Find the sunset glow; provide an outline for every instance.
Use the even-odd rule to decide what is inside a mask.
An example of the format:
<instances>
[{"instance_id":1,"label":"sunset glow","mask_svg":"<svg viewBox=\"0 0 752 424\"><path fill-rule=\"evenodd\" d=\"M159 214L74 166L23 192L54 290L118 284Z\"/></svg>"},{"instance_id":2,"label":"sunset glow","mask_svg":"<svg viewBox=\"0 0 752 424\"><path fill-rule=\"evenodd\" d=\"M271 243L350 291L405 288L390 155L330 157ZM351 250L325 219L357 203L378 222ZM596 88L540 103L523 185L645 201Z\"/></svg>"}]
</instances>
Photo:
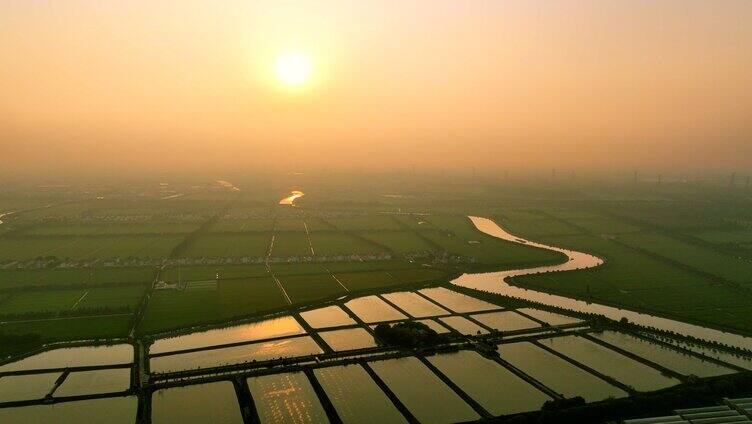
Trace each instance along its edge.
<instances>
[{"instance_id":1,"label":"sunset glow","mask_svg":"<svg viewBox=\"0 0 752 424\"><path fill-rule=\"evenodd\" d=\"M280 82L288 86L300 86L306 83L309 79L313 70L313 66L310 60L305 54L298 52L281 54L277 59L275 69L276 75Z\"/></svg>"}]
</instances>

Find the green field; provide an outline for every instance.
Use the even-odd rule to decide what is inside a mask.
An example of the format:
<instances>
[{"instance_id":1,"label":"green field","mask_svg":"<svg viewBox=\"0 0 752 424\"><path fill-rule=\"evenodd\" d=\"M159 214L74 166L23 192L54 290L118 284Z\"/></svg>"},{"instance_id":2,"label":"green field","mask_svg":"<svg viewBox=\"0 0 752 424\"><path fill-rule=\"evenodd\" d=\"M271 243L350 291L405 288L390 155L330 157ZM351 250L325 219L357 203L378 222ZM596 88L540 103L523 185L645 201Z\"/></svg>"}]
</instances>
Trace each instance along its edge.
<instances>
[{"instance_id":1,"label":"green field","mask_svg":"<svg viewBox=\"0 0 752 424\"><path fill-rule=\"evenodd\" d=\"M425 239L410 231L403 231L385 230L383 231L377 231L359 232L358 235L385 247L398 254L402 253L434 251L438 249Z\"/></svg>"},{"instance_id":2,"label":"green field","mask_svg":"<svg viewBox=\"0 0 752 424\"><path fill-rule=\"evenodd\" d=\"M274 241L272 252L272 257L308 256L312 256L308 237L305 232L277 232Z\"/></svg>"},{"instance_id":3,"label":"green field","mask_svg":"<svg viewBox=\"0 0 752 424\"><path fill-rule=\"evenodd\" d=\"M687 266L713 275L732 282L747 285L752 285L752 259L739 258L657 234L640 233L620 236L619 240L631 246L646 250L654 254L680 263Z\"/></svg>"},{"instance_id":4,"label":"green field","mask_svg":"<svg viewBox=\"0 0 752 424\"><path fill-rule=\"evenodd\" d=\"M180 281L203 281L219 279L231 279L236 278L265 276L268 274L265 265L255 264L249 265L218 265L173 267L166 269L161 272L160 277L164 281L173 283L178 281L178 273L180 277Z\"/></svg>"},{"instance_id":5,"label":"green field","mask_svg":"<svg viewBox=\"0 0 752 424\"><path fill-rule=\"evenodd\" d=\"M262 257L266 256L271 236L260 233L250 233L246 234L206 234L201 236L192 242L182 256L193 258L202 258L239 257L249 256L254 257Z\"/></svg>"},{"instance_id":6,"label":"green field","mask_svg":"<svg viewBox=\"0 0 752 424\"><path fill-rule=\"evenodd\" d=\"M0 291L44 286L48 287L78 285L94 286L120 284L142 284L152 282L157 269L146 267L139 268L129 267L117 268L90 268L19 270L0 270Z\"/></svg>"},{"instance_id":7,"label":"green field","mask_svg":"<svg viewBox=\"0 0 752 424\"><path fill-rule=\"evenodd\" d=\"M0 240L0 261L17 260L30 260L40 257L55 257L59 259L70 259L75 260L105 258L161 258L168 257L175 246L183 240L183 236L173 235L121 235L117 236L66 236L44 237L6 237Z\"/></svg>"}]
</instances>

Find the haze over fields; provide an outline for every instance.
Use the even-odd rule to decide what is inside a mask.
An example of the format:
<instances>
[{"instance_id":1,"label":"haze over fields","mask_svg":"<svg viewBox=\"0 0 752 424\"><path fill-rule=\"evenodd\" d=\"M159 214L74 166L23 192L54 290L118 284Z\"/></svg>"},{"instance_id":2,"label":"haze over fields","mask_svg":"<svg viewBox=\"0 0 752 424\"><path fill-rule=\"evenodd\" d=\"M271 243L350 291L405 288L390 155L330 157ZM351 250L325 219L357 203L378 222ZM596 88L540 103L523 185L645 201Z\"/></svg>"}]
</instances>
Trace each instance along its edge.
<instances>
[{"instance_id":1,"label":"haze over fields","mask_svg":"<svg viewBox=\"0 0 752 424\"><path fill-rule=\"evenodd\" d=\"M231 0L220 4L192 0L145 2L4 0L0 5L0 170L6 176L88 173L127 173L146 170L238 170L262 168L405 168L552 169L661 169L741 171L752 164L752 2L745 0L701 1L692 0L532 1L488 1L312 2ZM293 68L279 70L280 60Z\"/></svg>"}]
</instances>

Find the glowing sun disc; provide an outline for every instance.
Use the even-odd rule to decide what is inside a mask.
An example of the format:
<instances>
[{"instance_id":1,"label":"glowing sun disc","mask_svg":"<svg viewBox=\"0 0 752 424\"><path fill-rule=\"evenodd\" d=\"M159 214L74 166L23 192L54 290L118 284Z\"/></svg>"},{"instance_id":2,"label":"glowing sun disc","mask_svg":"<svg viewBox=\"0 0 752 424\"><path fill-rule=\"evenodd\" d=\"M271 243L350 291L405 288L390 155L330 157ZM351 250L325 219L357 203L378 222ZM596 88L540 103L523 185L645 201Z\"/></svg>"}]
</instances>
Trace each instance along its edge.
<instances>
[{"instance_id":1,"label":"glowing sun disc","mask_svg":"<svg viewBox=\"0 0 752 424\"><path fill-rule=\"evenodd\" d=\"M275 69L277 78L284 84L290 86L300 86L308 81L312 72L312 64L306 55L297 52L284 54L277 58Z\"/></svg>"}]
</instances>

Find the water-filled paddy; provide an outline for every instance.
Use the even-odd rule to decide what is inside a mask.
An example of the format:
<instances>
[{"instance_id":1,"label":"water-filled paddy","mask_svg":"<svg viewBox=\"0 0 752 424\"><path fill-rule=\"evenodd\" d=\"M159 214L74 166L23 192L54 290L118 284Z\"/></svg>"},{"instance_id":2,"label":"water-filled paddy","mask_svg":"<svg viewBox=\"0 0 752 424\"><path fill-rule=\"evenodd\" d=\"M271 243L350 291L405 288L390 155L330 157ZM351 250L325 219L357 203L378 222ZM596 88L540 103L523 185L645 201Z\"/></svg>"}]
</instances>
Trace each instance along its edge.
<instances>
[{"instance_id":1,"label":"water-filled paddy","mask_svg":"<svg viewBox=\"0 0 752 424\"><path fill-rule=\"evenodd\" d=\"M55 397L73 396L95 394L119 392L127 390L130 386L131 368L122 368L120 369L109 369L97 370L74 372L69 374L61 385L57 389L54 394Z\"/></svg>"},{"instance_id":2,"label":"water-filled paddy","mask_svg":"<svg viewBox=\"0 0 752 424\"><path fill-rule=\"evenodd\" d=\"M406 423L405 419L399 412L394 405L360 365L351 365L322 368L314 370L316 378L324 389L344 424L370 424L393 423Z\"/></svg>"},{"instance_id":3,"label":"water-filled paddy","mask_svg":"<svg viewBox=\"0 0 752 424\"><path fill-rule=\"evenodd\" d=\"M50 392L61 373L51 373L10 376L0 377L0 402L6 402L28 400L42 399Z\"/></svg>"},{"instance_id":4,"label":"water-filled paddy","mask_svg":"<svg viewBox=\"0 0 752 424\"><path fill-rule=\"evenodd\" d=\"M472 318L485 325L490 328L500 331L514 331L540 327L540 324L513 311L502 311L500 312L494 312L470 315Z\"/></svg>"},{"instance_id":5,"label":"water-filled paddy","mask_svg":"<svg viewBox=\"0 0 752 424\"><path fill-rule=\"evenodd\" d=\"M381 295L385 298L413 317L416 318L420 318L443 315L449 315L450 312L440 307L434 303L415 293L411 292L397 292Z\"/></svg>"},{"instance_id":6,"label":"water-filled paddy","mask_svg":"<svg viewBox=\"0 0 752 424\"><path fill-rule=\"evenodd\" d=\"M357 324L341 307L335 305L311 310L303 312L299 315L314 329L349 325Z\"/></svg>"},{"instance_id":7,"label":"water-filled paddy","mask_svg":"<svg viewBox=\"0 0 752 424\"><path fill-rule=\"evenodd\" d=\"M450 423L475 420L479 418L479 415L422 363L414 357L407 357L398 359L379 361L369 363L378 376L382 379L401 401L420 422L429 423Z\"/></svg>"},{"instance_id":8,"label":"water-filled paddy","mask_svg":"<svg viewBox=\"0 0 752 424\"><path fill-rule=\"evenodd\" d=\"M133 348L129 343L109 346L92 346L64 348L47 351L7 364L0 366L0 372L9 371L56 368L83 366L110 365L128 363L133 362Z\"/></svg>"},{"instance_id":9,"label":"water-filled paddy","mask_svg":"<svg viewBox=\"0 0 752 424\"><path fill-rule=\"evenodd\" d=\"M226 348L204 350L195 352L150 358L151 372L161 372L176 371L219 366L221 365L234 364L245 362L266 360L284 357L291 357L322 353L321 349L311 337L301 336L288 339L256 343Z\"/></svg>"},{"instance_id":10,"label":"water-filled paddy","mask_svg":"<svg viewBox=\"0 0 752 424\"><path fill-rule=\"evenodd\" d=\"M283 424L325 423L329 422L325 412L318 399L310 383L304 373L298 372L296 373L287 373L255 377L247 379L248 386L262 424Z\"/></svg>"},{"instance_id":11,"label":"water-filled paddy","mask_svg":"<svg viewBox=\"0 0 752 424\"><path fill-rule=\"evenodd\" d=\"M350 328L352 329L347 329L319 332L319 334L324 340L333 350L338 351L367 348L376 346L375 340L369 332L362 328Z\"/></svg>"},{"instance_id":12,"label":"water-filled paddy","mask_svg":"<svg viewBox=\"0 0 752 424\"><path fill-rule=\"evenodd\" d=\"M243 420L233 384L229 382L224 381L219 382L157 390L152 396L152 423L156 424L165 423L184 423L189 424L193 423L242 424Z\"/></svg>"},{"instance_id":13,"label":"water-filled paddy","mask_svg":"<svg viewBox=\"0 0 752 424\"><path fill-rule=\"evenodd\" d=\"M150 353L154 354L186 349L205 347L215 345L258 340L306 333L300 325L292 316L285 316L237 326L216 329L169 338L156 340L150 347Z\"/></svg>"},{"instance_id":14,"label":"water-filled paddy","mask_svg":"<svg viewBox=\"0 0 752 424\"><path fill-rule=\"evenodd\" d=\"M450 327L456 330L463 335L467 335L488 334L489 331L475 323L462 316L452 316L448 317L442 317L438 319L449 327Z\"/></svg>"},{"instance_id":15,"label":"water-filled paddy","mask_svg":"<svg viewBox=\"0 0 752 424\"><path fill-rule=\"evenodd\" d=\"M553 326L560 325L564 325L578 323L583 321L577 318L564 315L552 312L531 308L520 308L519 311L541 321Z\"/></svg>"},{"instance_id":16,"label":"water-filled paddy","mask_svg":"<svg viewBox=\"0 0 752 424\"><path fill-rule=\"evenodd\" d=\"M452 311L459 313L475 312L500 309L501 307L442 287L420 289L419 292L437 302Z\"/></svg>"},{"instance_id":17,"label":"water-filled paddy","mask_svg":"<svg viewBox=\"0 0 752 424\"><path fill-rule=\"evenodd\" d=\"M671 339L663 340L672 344L704 355L748 370L752 370L752 358L722 351L708 347Z\"/></svg>"},{"instance_id":18,"label":"water-filled paddy","mask_svg":"<svg viewBox=\"0 0 752 424\"><path fill-rule=\"evenodd\" d=\"M705 377L733 373L734 371L730 369L672 349L626 334L613 331L606 331L601 333L592 333L591 335L596 338L604 341L629 352L682 374L687 375L695 375L701 377Z\"/></svg>"},{"instance_id":19,"label":"water-filled paddy","mask_svg":"<svg viewBox=\"0 0 752 424\"><path fill-rule=\"evenodd\" d=\"M485 358L476 352L463 350L456 353L436 355L427 358L432 364L455 383L466 393L493 415L502 415L539 410L545 401L550 400L548 396L494 361Z\"/></svg>"},{"instance_id":20,"label":"water-filled paddy","mask_svg":"<svg viewBox=\"0 0 752 424\"><path fill-rule=\"evenodd\" d=\"M406 319L408 318L377 296L366 296L345 302L345 306L358 316L364 323L370 323Z\"/></svg>"},{"instance_id":21,"label":"water-filled paddy","mask_svg":"<svg viewBox=\"0 0 752 424\"><path fill-rule=\"evenodd\" d=\"M679 380L663 375L660 371L629 358L619 353L584 338L575 336L565 336L540 340L539 342L585 365L639 391L653 391L678 384Z\"/></svg>"},{"instance_id":22,"label":"water-filled paddy","mask_svg":"<svg viewBox=\"0 0 752 424\"><path fill-rule=\"evenodd\" d=\"M118 397L68 402L46 405L40 405L0 409L0 422L5 423L58 423L62 424L73 423L98 423L105 422L109 424L133 424L136 418L137 408L137 397Z\"/></svg>"},{"instance_id":23,"label":"water-filled paddy","mask_svg":"<svg viewBox=\"0 0 752 424\"><path fill-rule=\"evenodd\" d=\"M625 397L626 393L595 376L577 367L549 352L528 342L522 342L499 345L499 353L502 358L558 393L568 397L582 396L588 402L600 400L610 397Z\"/></svg>"}]
</instances>

